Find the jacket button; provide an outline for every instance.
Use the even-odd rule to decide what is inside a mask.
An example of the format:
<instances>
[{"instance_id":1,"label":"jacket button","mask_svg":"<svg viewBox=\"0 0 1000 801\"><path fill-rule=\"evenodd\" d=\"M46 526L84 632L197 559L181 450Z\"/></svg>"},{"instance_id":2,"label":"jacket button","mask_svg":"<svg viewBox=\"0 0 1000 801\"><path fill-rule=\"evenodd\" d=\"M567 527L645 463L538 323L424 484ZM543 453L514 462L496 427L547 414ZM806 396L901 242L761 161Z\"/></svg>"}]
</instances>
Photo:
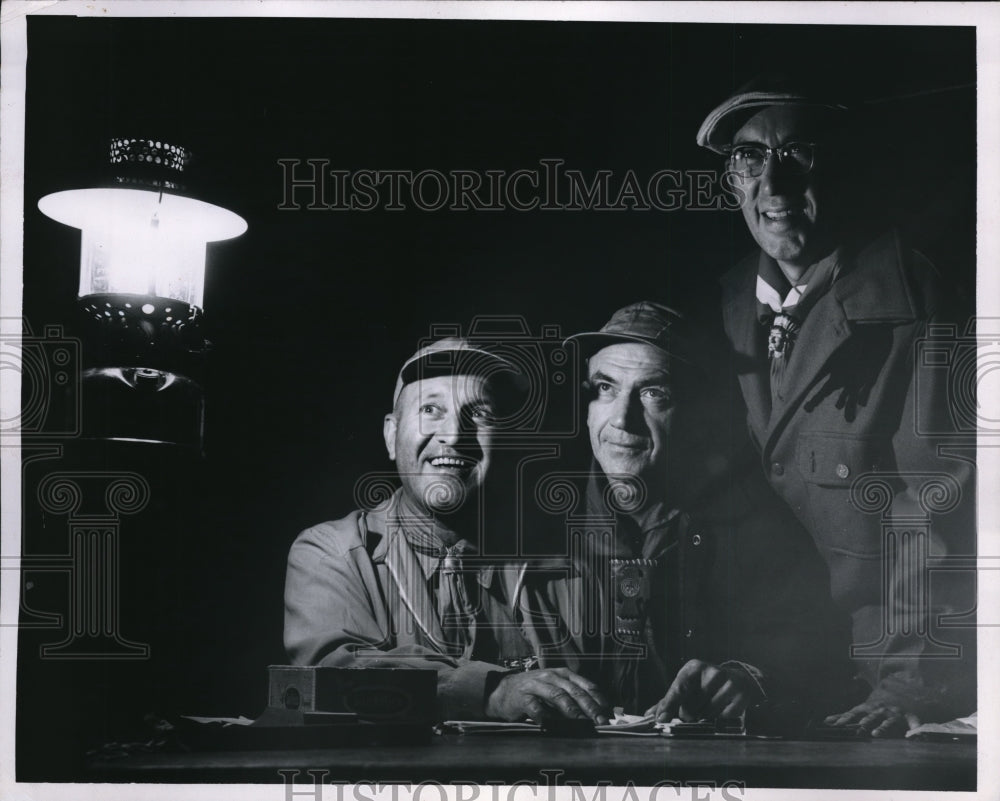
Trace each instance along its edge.
<instances>
[{"instance_id":1,"label":"jacket button","mask_svg":"<svg viewBox=\"0 0 1000 801\"><path fill-rule=\"evenodd\" d=\"M698 534L694 534L691 539L692 545L697 546L701 544L702 540L701 536Z\"/></svg>"},{"instance_id":2,"label":"jacket button","mask_svg":"<svg viewBox=\"0 0 1000 801\"><path fill-rule=\"evenodd\" d=\"M781 463L776 461L771 466L772 471L775 475L779 476L783 475L784 471L784 467Z\"/></svg>"},{"instance_id":3,"label":"jacket button","mask_svg":"<svg viewBox=\"0 0 1000 801\"><path fill-rule=\"evenodd\" d=\"M850 468L845 464L841 463L836 466L836 474L839 478L844 479L848 478L850 474Z\"/></svg>"}]
</instances>

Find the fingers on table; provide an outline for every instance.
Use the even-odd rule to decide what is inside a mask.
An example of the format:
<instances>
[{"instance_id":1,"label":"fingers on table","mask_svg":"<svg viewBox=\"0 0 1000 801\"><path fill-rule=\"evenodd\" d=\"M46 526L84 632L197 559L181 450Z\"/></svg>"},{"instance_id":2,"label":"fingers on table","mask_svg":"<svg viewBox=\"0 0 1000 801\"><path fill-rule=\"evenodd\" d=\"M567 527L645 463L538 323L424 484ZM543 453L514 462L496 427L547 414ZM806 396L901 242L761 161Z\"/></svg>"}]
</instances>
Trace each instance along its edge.
<instances>
[{"instance_id":1,"label":"fingers on table","mask_svg":"<svg viewBox=\"0 0 1000 801\"><path fill-rule=\"evenodd\" d=\"M670 718L667 717L668 712L667 707L667 698L665 695L658 703L648 709L645 714L648 716L652 715L655 722L669 722Z\"/></svg>"},{"instance_id":2,"label":"fingers on table","mask_svg":"<svg viewBox=\"0 0 1000 801\"><path fill-rule=\"evenodd\" d=\"M683 696L681 685L682 679L679 674L674 680L668 689L664 697L657 705L657 721L662 722L671 720L675 717L679 716L680 707Z\"/></svg>"},{"instance_id":3,"label":"fingers on table","mask_svg":"<svg viewBox=\"0 0 1000 801\"><path fill-rule=\"evenodd\" d=\"M738 718L744 711L748 704L746 696L738 692L721 711L718 716L724 718Z\"/></svg>"},{"instance_id":4,"label":"fingers on table","mask_svg":"<svg viewBox=\"0 0 1000 801\"><path fill-rule=\"evenodd\" d=\"M718 715L732 703L737 697L741 695L741 690L731 679L725 678L722 683L711 697L708 706L709 712L714 715Z\"/></svg>"},{"instance_id":5,"label":"fingers on table","mask_svg":"<svg viewBox=\"0 0 1000 801\"><path fill-rule=\"evenodd\" d=\"M690 660L681 667L663 698L658 705L657 720L661 722L670 720L676 717L686 720L694 713L693 706L697 706L703 679L703 671L710 666L698 660Z\"/></svg>"},{"instance_id":6,"label":"fingers on table","mask_svg":"<svg viewBox=\"0 0 1000 801\"><path fill-rule=\"evenodd\" d=\"M830 715L824 719L824 724L830 726L837 726L850 724L860 719L868 711L867 708L855 707L843 713Z\"/></svg>"},{"instance_id":7,"label":"fingers on table","mask_svg":"<svg viewBox=\"0 0 1000 801\"><path fill-rule=\"evenodd\" d=\"M537 695L527 694L524 698L524 712L526 716L539 723L549 720L552 716L552 709L542 702L541 698Z\"/></svg>"},{"instance_id":8,"label":"fingers on table","mask_svg":"<svg viewBox=\"0 0 1000 801\"><path fill-rule=\"evenodd\" d=\"M880 724L871 731L873 737L903 737L909 729L915 727L912 722L916 720L915 716L903 713L899 710L893 709ZM918 721L915 725L919 725Z\"/></svg>"},{"instance_id":9,"label":"fingers on table","mask_svg":"<svg viewBox=\"0 0 1000 801\"><path fill-rule=\"evenodd\" d=\"M825 725L836 726L855 724L868 731L873 737L882 737L897 736L904 733L908 729L920 724L918 718L913 715L905 715L896 707L876 706L862 704L841 714L828 716L824 721Z\"/></svg>"},{"instance_id":10,"label":"fingers on table","mask_svg":"<svg viewBox=\"0 0 1000 801\"><path fill-rule=\"evenodd\" d=\"M887 737L898 736L904 733L905 729L905 720L900 716L889 716L878 725L871 729L871 735L874 737Z\"/></svg>"},{"instance_id":11,"label":"fingers on table","mask_svg":"<svg viewBox=\"0 0 1000 801\"><path fill-rule=\"evenodd\" d=\"M682 719L698 719L702 717L717 714L730 701L735 690L735 685L724 671L712 665L695 660L684 666L690 671L680 686L682 697L682 706L687 715L681 715Z\"/></svg>"},{"instance_id":12,"label":"fingers on table","mask_svg":"<svg viewBox=\"0 0 1000 801\"><path fill-rule=\"evenodd\" d=\"M861 721L861 725L869 729L873 737L885 737L900 736L904 734L908 727L908 720L898 708L888 707L877 710L879 714L872 719L874 713L867 716Z\"/></svg>"},{"instance_id":13,"label":"fingers on table","mask_svg":"<svg viewBox=\"0 0 1000 801\"><path fill-rule=\"evenodd\" d=\"M611 704L601 691L597 684L571 671L567 671L568 675L567 678L583 691L589 699L586 710L591 716L604 718L611 708Z\"/></svg>"},{"instance_id":14,"label":"fingers on table","mask_svg":"<svg viewBox=\"0 0 1000 801\"><path fill-rule=\"evenodd\" d=\"M575 681L564 673L553 671L538 677L531 685L531 692L549 706L568 718L586 718L595 719L604 713L606 709L599 700L592 695L596 690Z\"/></svg>"}]
</instances>

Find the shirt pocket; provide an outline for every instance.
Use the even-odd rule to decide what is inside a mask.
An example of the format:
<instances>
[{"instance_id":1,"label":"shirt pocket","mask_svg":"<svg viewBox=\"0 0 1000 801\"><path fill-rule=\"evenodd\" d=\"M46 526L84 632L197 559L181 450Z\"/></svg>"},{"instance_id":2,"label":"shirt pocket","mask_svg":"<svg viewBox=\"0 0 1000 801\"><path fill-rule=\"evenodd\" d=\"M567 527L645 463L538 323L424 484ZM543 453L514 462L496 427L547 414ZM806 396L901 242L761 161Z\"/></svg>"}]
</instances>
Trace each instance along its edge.
<instances>
[{"instance_id":1,"label":"shirt pocket","mask_svg":"<svg viewBox=\"0 0 1000 801\"><path fill-rule=\"evenodd\" d=\"M797 460L799 471L806 482L821 487L849 489L855 480L862 474L881 471L890 460L886 458L890 448L889 439L885 437L819 432L812 432L799 435L797 446Z\"/></svg>"}]
</instances>

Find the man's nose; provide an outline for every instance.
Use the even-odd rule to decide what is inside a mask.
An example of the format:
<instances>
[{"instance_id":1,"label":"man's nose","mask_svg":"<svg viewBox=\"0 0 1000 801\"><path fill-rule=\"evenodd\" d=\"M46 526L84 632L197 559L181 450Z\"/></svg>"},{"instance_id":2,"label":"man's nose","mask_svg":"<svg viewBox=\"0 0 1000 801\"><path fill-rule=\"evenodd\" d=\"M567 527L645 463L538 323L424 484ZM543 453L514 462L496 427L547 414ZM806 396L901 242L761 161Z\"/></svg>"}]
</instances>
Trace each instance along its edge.
<instances>
[{"instance_id":1,"label":"man's nose","mask_svg":"<svg viewBox=\"0 0 1000 801\"><path fill-rule=\"evenodd\" d=\"M453 446L463 440L467 440L471 436L472 422L467 416L456 412L449 412L437 421L434 437L440 443Z\"/></svg>"},{"instance_id":2,"label":"man's nose","mask_svg":"<svg viewBox=\"0 0 1000 801\"><path fill-rule=\"evenodd\" d=\"M641 418L641 403L631 393L622 392L614 399L610 421L615 427L628 431L636 431L637 420Z\"/></svg>"},{"instance_id":3,"label":"man's nose","mask_svg":"<svg viewBox=\"0 0 1000 801\"><path fill-rule=\"evenodd\" d=\"M760 192L767 195L779 195L787 192L799 178L785 165L781 161L777 153L772 152L766 160L761 174L758 179Z\"/></svg>"}]
</instances>

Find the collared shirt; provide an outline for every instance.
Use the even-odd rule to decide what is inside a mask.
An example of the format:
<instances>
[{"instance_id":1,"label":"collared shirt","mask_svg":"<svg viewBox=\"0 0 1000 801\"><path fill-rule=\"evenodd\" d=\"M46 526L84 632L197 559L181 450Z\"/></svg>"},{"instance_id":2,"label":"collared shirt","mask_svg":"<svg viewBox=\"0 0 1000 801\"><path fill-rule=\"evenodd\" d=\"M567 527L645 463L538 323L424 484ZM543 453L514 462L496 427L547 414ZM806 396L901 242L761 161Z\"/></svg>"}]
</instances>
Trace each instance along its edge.
<instances>
[{"instance_id":1,"label":"collared shirt","mask_svg":"<svg viewBox=\"0 0 1000 801\"><path fill-rule=\"evenodd\" d=\"M441 590L441 568L448 543L462 542L467 548L462 571L473 620L470 626L470 640L461 658L494 663L518 645L520 638L515 629L511 632L512 611L496 572L496 565L474 558L475 548L440 521L415 508L403 491L398 491L390 501L384 516L384 532L378 532L378 516L368 515L369 530L384 537L372 553L372 561L386 597L387 609L395 631L441 653L450 653L453 647L442 624L439 597ZM434 543L441 549L437 555L428 552ZM400 632L401 627L412 627L412 631Z\"/></svg>"},{"instance_id":2,"label":"collared shirt","mask_svg":"<svg viewBox=\"0 0 1000 801\"><path fill-rule=\"evenodd\" d=\"M811 265L793 285L773 258L763 251L759 254L757 291L758 317L762 323L769 325L774 313L784 310L792 313L801 321L819 298L823 296L841 274L844 262L842 248L837 248L825 257Z\"/></svg>"}]
</instances>

